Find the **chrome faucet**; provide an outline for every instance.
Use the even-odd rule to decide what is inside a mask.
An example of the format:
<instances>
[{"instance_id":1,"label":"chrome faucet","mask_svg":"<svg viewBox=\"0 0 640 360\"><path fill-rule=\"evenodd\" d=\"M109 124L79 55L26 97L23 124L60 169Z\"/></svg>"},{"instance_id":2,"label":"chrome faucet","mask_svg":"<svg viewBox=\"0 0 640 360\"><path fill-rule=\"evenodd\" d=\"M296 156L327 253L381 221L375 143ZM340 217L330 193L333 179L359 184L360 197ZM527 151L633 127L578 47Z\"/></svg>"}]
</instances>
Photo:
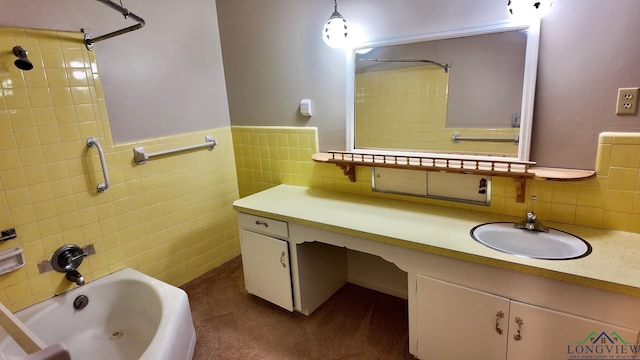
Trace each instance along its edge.
<instances>
[{"instance_id":1,"label":"chrome faucet","mask_svg":"<svg viewBox=\"0 0 640 360\"><path fill-rule=\"evenodd\" d=\"M77 270L84 258L90 254L76 245L64 245L55 252L50 262L53 269L61 273L65 273L66 279L80 286L84 285L85 281L82 275Z\"/></svg>"},{"instance_id":2,"label":"chrome faucet","mask_svg":"<svg viewBox=\"0 0 640 360\"><path fill-rule=\"evenodd\" d=\"M524 220L514 225L517 229L518 228L530 231L544 232L548 232L550 229L537 220L537 216L534 211L536 198L535 194L532 198L532 206L531 211L527 213Z\"/></svg>"},{"instance_id":3,"label":"chrome faucet","mask_svg":"<svg viewBox=\"0 0 640 360\"><path fill-rule=\"evenodd\" d=\"M66 274L66 278L70 281L75 283L79 286L85 285L85 281L82 275L76 270L71 270L73 271L68 271Z\"/></svg>"}]
</instances>

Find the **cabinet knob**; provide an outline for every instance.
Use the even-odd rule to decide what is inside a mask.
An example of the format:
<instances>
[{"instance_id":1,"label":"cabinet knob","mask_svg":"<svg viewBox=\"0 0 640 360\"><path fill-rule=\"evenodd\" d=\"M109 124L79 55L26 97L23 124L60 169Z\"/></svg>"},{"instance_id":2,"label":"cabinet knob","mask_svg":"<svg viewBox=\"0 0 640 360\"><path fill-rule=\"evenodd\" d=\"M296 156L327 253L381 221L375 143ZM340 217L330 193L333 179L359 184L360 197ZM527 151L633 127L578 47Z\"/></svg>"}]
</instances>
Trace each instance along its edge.
<instances>
[{"instance_id":1,"label":"cabinet knob","mask_svg":"<svg viewBox=\"0 0 640 360\"><path fill-rule=\"evenodd\" d=\"M522 327L524 323L522 319L520 317L516 317L514 321L518 326L517 333L513 335L513 337L515 341L519 341L522 339L521 330Z\"/></svg>"},{"instance_id":2,"label":"cabinet knob","mask_svg":"<svg viewBox=\"0 0 640 360\"><path fill-rule=\"evenodd\" d=\"M502 318L504 318L504 314L502 311L498 311L496 314L496 316L495 329L498 334L501 335L503 334L503 329L501 328L499 323Z\"/></svg>"}]
</instances>

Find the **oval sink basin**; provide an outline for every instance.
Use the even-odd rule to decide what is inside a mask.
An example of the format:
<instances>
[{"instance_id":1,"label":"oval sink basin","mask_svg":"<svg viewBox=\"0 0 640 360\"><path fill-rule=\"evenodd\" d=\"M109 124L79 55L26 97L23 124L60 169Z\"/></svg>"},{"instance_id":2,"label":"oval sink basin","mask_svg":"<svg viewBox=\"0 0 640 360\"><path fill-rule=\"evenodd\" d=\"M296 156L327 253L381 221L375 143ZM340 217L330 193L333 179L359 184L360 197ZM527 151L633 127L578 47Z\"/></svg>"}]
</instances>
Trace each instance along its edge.
<instances>
[{"instance_id":1,"label":"oval sink basin","mask_svg":"<svg viewBox=\"0 0 640 360\"><path fill-rule=\"evenodd\" d=\"M539 259L560 260L574 259L584 257L590 253L592 248L588 242L572 234L556 229L549 229L549 232L530 231L514 227L514 223L489 223L476 226L471 231L472 238L481 243L491 248L502 252L520 256Z\"/></svg>"}]
</instances>

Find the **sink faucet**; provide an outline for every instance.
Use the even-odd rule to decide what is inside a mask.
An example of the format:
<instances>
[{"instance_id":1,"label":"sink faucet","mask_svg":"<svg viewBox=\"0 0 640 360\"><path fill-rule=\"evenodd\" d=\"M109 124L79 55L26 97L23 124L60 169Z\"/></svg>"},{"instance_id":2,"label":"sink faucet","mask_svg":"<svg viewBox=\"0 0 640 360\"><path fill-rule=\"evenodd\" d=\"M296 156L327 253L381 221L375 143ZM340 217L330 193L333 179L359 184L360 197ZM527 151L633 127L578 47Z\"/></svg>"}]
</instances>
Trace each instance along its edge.
<instances>
[{"instance_id":1,"label":"sink faucet","mask_svg":"<svg viewBox=\"0 0 640 360\"><path fill-rule=\"evenodd\" d=\"M524 220L514 225L516 226L514 227L530 231L545 232L549 231L548 227L547 227L537 220L537 216L534 212L536 196L534 195L532 198L532 206L531 211L526 214L525 220Z\"/></svg>"},{"instance_id":2,"label":"sink faucet","mask_svg":"<svg viewBox=\"0 0 640 360\"><path fill-rule=\"evenodd\" d=\"M79 286L85 285L85 281L82 275L76 270L71 270L73 271L68 271L66 274L66 278L70 281L75 283Z\"/></svg>"}]
</instances>

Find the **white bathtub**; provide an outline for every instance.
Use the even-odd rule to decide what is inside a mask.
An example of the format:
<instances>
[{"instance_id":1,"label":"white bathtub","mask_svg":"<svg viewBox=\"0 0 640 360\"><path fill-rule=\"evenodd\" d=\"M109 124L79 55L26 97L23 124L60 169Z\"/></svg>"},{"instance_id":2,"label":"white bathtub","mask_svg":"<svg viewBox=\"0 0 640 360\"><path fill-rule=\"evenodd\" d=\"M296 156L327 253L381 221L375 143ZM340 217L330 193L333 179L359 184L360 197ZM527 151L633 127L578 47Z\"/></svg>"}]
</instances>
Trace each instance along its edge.
<instances>
[{"instance_id":1,"label":"white bathtub","mask_svg":"<svg viewBox=\"0 0 640 360\"><path fill-rule=\"evenodd\" d=\"M63 343L68 349L73 360L117 360L121 359L162 360L192 360L196 337L187 296L184 291L132 269L126 268L63 294L51 298L16 313L17 317L48 345ZM25 354L11 338L0 328L0 352L10 356L25 356ZM74 300L81 295L86 295L90 301L84 309L78 310L74 309Z\"/></svg>"}]
</instances>

